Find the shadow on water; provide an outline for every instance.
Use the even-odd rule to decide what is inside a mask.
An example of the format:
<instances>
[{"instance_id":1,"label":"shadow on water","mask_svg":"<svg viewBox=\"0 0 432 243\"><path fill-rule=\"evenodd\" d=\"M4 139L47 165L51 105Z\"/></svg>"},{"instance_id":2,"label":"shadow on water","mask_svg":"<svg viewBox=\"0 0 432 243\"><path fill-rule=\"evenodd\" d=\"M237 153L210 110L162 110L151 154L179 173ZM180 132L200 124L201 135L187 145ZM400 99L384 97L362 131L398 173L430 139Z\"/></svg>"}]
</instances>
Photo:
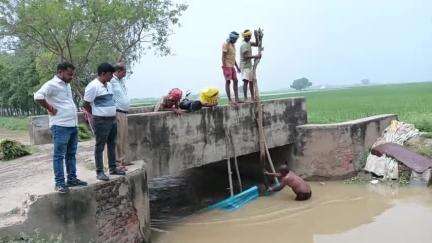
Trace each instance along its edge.
<instances>
[{"instance_id":1,"label":"shadow on water","mask_svg":"<svg viewBox=\"0 0 432 243\"><path fill-rule=\"evenodd\" d=\"M187 170L179 174L160 177L149 180L150 196L151 224L154 229L164 229L174 224L183 218L203 209L210 205L229 197L229 186L227 170L227 162L226 160L216 162L203 166ZM243 190L263 182L258 152L246 155L238 157L238 164L243 186ZM292 148L289 144L269 150L276 166L285 163L289 159ZM233 180L235 193L240 193L239 188L233 166Z\"/></svg>"},{"instance_id":2,"label":"shadow on water","mask_svg":"<svg viewBox=\"0 0 432 243\"><path fill-rule=\"evenodd\" d=\"M177 175L166 176L153 179L149 181L150 193L150 199L151 219L152 227L157 228L165 228L198 211L229 196L228 179L227 180L226 162L214 165L191 169ZM248 180L244 176L243 181L245 187L252 185L254 181ZM237 183L234 188L238 188Z\"/></svg>"}]
</instances>

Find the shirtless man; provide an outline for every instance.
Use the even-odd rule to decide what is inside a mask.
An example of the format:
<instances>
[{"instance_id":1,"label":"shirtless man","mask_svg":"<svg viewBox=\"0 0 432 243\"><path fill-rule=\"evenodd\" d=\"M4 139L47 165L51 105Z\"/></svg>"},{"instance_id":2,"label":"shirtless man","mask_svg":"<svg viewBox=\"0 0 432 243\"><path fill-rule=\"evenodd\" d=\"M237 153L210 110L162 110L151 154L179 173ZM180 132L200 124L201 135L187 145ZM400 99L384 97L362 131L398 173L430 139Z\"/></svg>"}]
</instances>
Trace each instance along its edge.
<instances>
[{"instance_id":1,"label":"shirtless man","mask_svg":"<svg viewBox=\"0 0 432 243\"><path fill-rule=\"evenodd\" d=\"M231 105L236 106L239 101L238 92L238 81L236 71L240 73L240 70L236 61L236 53L235 44L239 36L238 32L232 31L229 35L228 39L224 43L222 49L222 67L223 73L225 80L225 87L227 96L229 101ZM231 90L230 85L231 81L233 82L234 100L232 100L231 95Z\"/></svg>"},{"instance_id":2,"label":"shirtless man","mask_svg":"<svg viewBox=\"0 0 432 243\"><path fill-rule=\"evenodd\" d=\"M273 173L265 172L266 175L279 178L280 179L280 183L273 186L267 189L267 192L274 192L282 190L285 186L289 186L294 192L297 196L295 200L299 201L308 200L311 196L312 193L309 184L305 182L302 178L295 174L294 172L290 171L286 165L279 166L279 173Z\"/></svg>"}]
</instances>

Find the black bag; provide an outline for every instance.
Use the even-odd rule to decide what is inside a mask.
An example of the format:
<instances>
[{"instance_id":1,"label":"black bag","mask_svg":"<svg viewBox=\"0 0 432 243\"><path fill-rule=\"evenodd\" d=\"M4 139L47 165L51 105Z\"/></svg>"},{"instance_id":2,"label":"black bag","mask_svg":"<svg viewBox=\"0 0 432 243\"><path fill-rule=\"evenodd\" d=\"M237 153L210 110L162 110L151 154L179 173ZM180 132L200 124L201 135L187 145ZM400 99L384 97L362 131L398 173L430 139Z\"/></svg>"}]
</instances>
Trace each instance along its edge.
<instances>
[{"instance_id":1,"label":"black bag","mask_svg":"<svg viewBox=\"0 0 432 243\"><path fill-rule=\"evenodd\" d=\"M185 97L179 104L179 108L184 110L191 111L189 112L200 110L202 107L202 103L198 100L192 101L194 100L189 100L188 96L189 96L190 93L187 93Z\"/></svg>"}]
</instances>

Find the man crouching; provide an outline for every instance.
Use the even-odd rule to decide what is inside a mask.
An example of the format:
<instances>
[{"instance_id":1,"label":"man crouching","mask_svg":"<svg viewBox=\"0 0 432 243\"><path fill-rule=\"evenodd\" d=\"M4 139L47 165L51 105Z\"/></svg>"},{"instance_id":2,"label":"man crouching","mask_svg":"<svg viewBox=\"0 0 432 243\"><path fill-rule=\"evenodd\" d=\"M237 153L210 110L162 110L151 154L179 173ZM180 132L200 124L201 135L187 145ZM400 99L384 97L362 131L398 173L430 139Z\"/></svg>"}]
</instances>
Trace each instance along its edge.
<instances>
[{"instance_id":1,"label":"man crouching","mask_svg":"<svg viewBox=\"0 0 432 243\"><path fill-rule=\"evenodd\" d=\"M290 171L286 165L279 166L279 173L273 173L265 172L266 175L279 178L280 179L280 183L270 187L267 190L268 193L282 190L285 186L289 186L294 192L297 196L294 200L301 201L310 199L312 192L309 184L305 182L302 178L295 174L294 172Z\"/></svg>"}]
</instances>

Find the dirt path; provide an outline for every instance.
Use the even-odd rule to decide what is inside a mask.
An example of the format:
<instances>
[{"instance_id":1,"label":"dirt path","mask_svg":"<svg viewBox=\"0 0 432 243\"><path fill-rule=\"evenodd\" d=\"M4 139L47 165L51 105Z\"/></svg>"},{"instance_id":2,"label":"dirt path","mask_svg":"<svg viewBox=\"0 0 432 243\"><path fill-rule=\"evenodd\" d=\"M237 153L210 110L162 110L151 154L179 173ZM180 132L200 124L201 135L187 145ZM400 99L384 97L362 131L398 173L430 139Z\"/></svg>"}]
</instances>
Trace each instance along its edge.
<instances>
[{"instance_id":1,"label":"dirt path","mask_svg":"<svg viewBox=\"0 0 432 243\"><path fill-rule=\"evenodd\" d=\"M2 216L7 215L10 211L21 207L23 203L29 195L39 195L54 192L54 187L52 165L52 144L32 146L33 154L18 159L7 161L0 161L0 225ZM95 178L93 154L94 140L79 143L77 155L77 165L78 177L89 182L96 182ZM28 132L24 131L14 131L3 128L0 128L0 138L6 138L15 140L28 145L30 144Z\"/></svg>"},{"instance_id":2,"label":"dirt path","mask_svg":"<svg viewBox=\"0 0 432 243\"><path fill-rule=\"evenodd\" d=\"M33 195L39 195L54 192L54 187L52 165L52 144L35 146L36 151L34 154L17 159L8 161L0 161L0 191L0 218L15 208L19 208L26 199L28 194ZM77 155L77 173L79 178L90 182L96 182L93 161L93 152L94 140L79 143Z\"/></svg>"},{"instance_id":3,"label":"dirt path","mask_svg":"<svg viewBox=\"0 0 432 243\"><path fill-rule=\"evenodd\" d=\"M29 135L27 131L16 131L10 130L0 127L0 139L6 138L8 139L15 140L24 144L28 145L30 144L30 140Z\"/></svg>"}]
</instances>

